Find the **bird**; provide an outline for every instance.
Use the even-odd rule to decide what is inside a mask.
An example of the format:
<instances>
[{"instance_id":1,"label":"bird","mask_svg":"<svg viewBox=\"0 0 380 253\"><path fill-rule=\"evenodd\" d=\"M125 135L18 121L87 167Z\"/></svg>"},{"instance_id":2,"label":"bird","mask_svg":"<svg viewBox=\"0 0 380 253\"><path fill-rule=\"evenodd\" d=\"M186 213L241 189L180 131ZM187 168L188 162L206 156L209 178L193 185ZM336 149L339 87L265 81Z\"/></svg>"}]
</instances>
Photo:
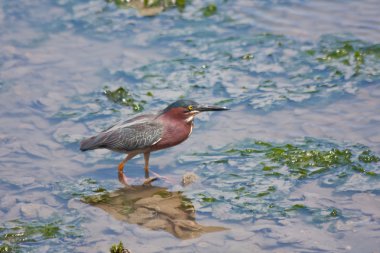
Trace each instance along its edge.
<instances>
[{"instance_id":1,"label":"bird","mask_svg":"<svg viewBox=\"0 0 380 253\"><path fill-rule=\"evenodd\" d=\"M195 116L201 112L212 111L220 111L229 110L228 108L208 105L201 105L192 100L181 99L170 104L164 109L155 114L144 114L133 117L124 121L120 121L94 136L85 139L80 142L80 150L85 151L99 149L106 149L117 152L126 154L126 157L119 163L118 168L119 181L124 184L128 185L127 178L123 172L125 164L131 159L139 154L143 154L145 162L144 168L145 174L145 178L144 185L149 184L158 178L149 178L149 163L150 153L156 151L176 146L186 140L191 134L193 129Z\"/></svg>"}]
</instances>

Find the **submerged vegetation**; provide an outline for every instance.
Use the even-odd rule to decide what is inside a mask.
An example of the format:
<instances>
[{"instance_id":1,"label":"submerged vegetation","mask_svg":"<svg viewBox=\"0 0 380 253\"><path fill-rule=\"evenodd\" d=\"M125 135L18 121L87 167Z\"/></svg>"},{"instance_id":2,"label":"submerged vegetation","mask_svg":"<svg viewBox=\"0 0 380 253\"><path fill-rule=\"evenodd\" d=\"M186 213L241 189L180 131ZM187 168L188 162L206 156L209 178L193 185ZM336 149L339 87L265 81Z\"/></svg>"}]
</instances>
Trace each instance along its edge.
<instances>
[{"instance_id":1,"label":"submerged vegetation","mask_svg":"<svg viewBox=\"0 0 380 253\"><path fill-rule=\"evenodd\" d=\"M210 4L208 5L202 9L203 13L203 16L208 17L209 17L216 14L217 10L217 6L214 4Z\"/></svg>"},{"instance_id":2,"label":"submerged vegetation","mask_svg":"<svg viewBox=\"0 0 380 253\"><path fill-rule=\"evenodd\" d=\"M374 58L378 60L380 59L380 45L377 44L373 45L367 45L361 41L347 40L343 40L331 41L331 38L326 41L322 41L321 49L319 49L319 55L320 55L317 59L322 62L329 64L333 64L334 62L338 62L343 65L349 67L353 69L355 75L359 75L365 66L366 62L370 58ZM313 55L316 52L312 50L308 52ZM343 70L336 70L341 72Z\"/></svg>"},{"instance_id":3,"label":"submerged vegetation","mask_svg":"<svg viewBox=\"0 0 380 253\"><path fill-rule=\"evenodd\" d=\"M110 249L110 253L128 253L131 252L127 249L125 249L123 244L120 240L119 244L113 244Z\"/></svg>"},{"instance_id":4,"label":"submerged vegetation","mask_svg":"<svg viewBox=\"0 0 380 253\"><path fill-rule=\"evenodd\" d=\"M237 249L255 252L272 251L332 252L369 250L375 251L380 222L377 208L380 191L379 120L380 48L375 1L306 1L302 0L234 1L220 0L200 1L178 0L47 0L40 1L3 1L0 5L0 83L2 124L0 130L0 252L74 252L109 251L112 243L123 241L126 247L136 247L133 252L153 250L157 252L222 252ZM149 195L147 187L134 192L147 194L131 196L119 190L116 167L122 156L105 150L82 154L77 148L81 139L135 113L159 109L179 98L190 98L200 102L224 105L234 110L229 115L205 114L196 121L198 130L211 126L206 132L198 131L188 151L203 148L205 153L186 155L186 146L156 155L160 162L153 166L176 183ZM134 184L143 177L143 166L141 160L131 160L127 167L127 175ZM223 229L208 225L230 226L232 230L220 235L204 236L200 241L179 243L175 237L184 239ZM268 128L260 132L257 126L247 130L238 121L247 115L243 125L253 116L264 119L259 126ZM183 187L178 179L189 170L200 177L194 184ZM305 132L318 138L332 136L330 140L308 139L295 140L294 136ZM122 242L111 247L111 252L126 252ZM371 147L331 141L335 139L361 142ZM215 131L215 136L238 142L229 143L213 138L209 131ZM153 185L169 186L166 180L157 180ZM264 138L268 141L259 141L243 138ZM175 157L179 157L179 164L173 164ZM222 238L222 243L216 242L214 238Z\"/></svg>"},{"instance_id":5,"label":"submerged vegetation","mask_svg":"<svg viewBox=\"0 0 380 253\"><path fill-rule=\"evenodd\" d=\"M333 148L326 150L310 149L306 146L299 146L290 144L280 145L275 145L264 142L255 142L252 147L241 149L230 149L224 152L231 154L237 153L243 156L249 156L252 154L262 154L271 162L271 166L263 165L262 171L269 171L273 172L284 167L284 165L287 169L287 174L291 176L295 176L301 179L310 177L316 174L324 173L342 167L350 168L356 171L367 163L375 163L379 161L379 157L371 153L371 151L367 150L362 151L357 157L353 157L352 150L346 149ZM363 169L363 173L370 176L375 176L378 174Z\"/></svg>"},{"instance_id":6,"label":"submerged vegetation","mask_svg":"<svg viewBox=\"0 0 380 253\"><path fill-rule=\"evenodd\" d=\"M80 235L76 230L76 228L65 224L61 221L45 222L37 222L35 221L27 222L15 220L3 224L3 227L0 227L0 253L11 252L29 252L33 247L33 243L38 243L52 239L56 238L60 239L72 237L80 237Z\"/></svg>"},{"instance_id":7,"label":"submerged vegetation","mask_svg":"<svg viewBox=\"0 0 380 253\"><path fill-rule=\"evenodd\" d=\"M379 59L379 45L369 43L359 40L348 40L343 36L330 35L321 37L319 41L313 44L305 44L280 35L268 33L259 33L252 36L227 37L223 38L204 32L198 40L191 37L181 37L179 41L173 44L173 50L178 50L181 58L166 59L135 68L131 72L115 68L108 77L117 81L125 77L127 82L131 77L144 87L152 88L159 98L160 90L168 88L185 97L194 95L211 96L218 94L220 101L225 101L230 106L236 103L244 103L256 109L270 109L277 105L293 102L300 103L321 96L328 98L338 93L345 94L352 94L362 87L363 83L374 83L380 80L380 69L377 63ZM204 9L206 15L212 15L216 10L215 6ZM166 37L163 35L158 38L152 38L153 42L159 43ZM243 73L245 80L240 80ZM147 93L143 89L141 95ZM202 47L205 42L208 46Z\"/></svg>"},{"instance_id":8,"label":"submerged vegetation","mask_svg":"<svg viewBox=\"0 0 380 253\"><path fill-rule=\"evenodd\" d=\"M248 140L242 143L213 151L206 154L194 154L190 160L198 164L198 171L202 176L203 184L208 186L206 191L196 191L189 197L201 205L205 212L214 206L212 215L218 218L237 220L244 219L258 219L262 217L271 217L275 219L281 219L282 217L298 215L316 225L345 217L344 212L332 206L310 207L301 192L304 185L317 183L316 187L330 188L331 194L342 192L353 194L364 191L375 191L380 190L378 182L380 181L379 157L366 148L356 145L345 145L309 138L296 143L280 144ZM301 195L294 200L293 193L299 191ZM230 211L221 213L218 209Z\"/></svg>"},{"instance_id":9,"label":"submerged vegetation","mask_svg":"<svg viewBox=\"0 0 380 253\"><path fill-rule=\"evenodd\" d=\"M132 8L137 9L140 15L145 16L154 16L168 9L175 7L181 12L185 9L187 1L188 0L132 0L104 0L108 3L114 3L117 7L122 8L127 8L125 9Z\"/></svg>"},{"instance_id":10,"label":"submerged vegetation","mask_svg":"<svg viewBox=\"0 0 380 253\"><path fill-rule=\"evenodd\" d=\"M143 101L145 100L137 101L128 90L122 87L117 88L117 89L112 91L106 86L104 89L104 94L109 100L113 102L124 106L131 107L135 112L139 112L143 110L144 109L143 105L147 102Z\"/></svg>"}]
</instances>

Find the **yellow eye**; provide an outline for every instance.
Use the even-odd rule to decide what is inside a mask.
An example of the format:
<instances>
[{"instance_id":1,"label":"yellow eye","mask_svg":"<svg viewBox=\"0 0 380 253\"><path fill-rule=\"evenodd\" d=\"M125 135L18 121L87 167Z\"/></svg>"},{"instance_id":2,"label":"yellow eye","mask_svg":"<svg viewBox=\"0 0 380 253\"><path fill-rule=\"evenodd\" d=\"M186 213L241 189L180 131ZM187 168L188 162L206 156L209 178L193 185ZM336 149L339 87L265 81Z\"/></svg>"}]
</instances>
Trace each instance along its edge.
<instances>
[{"instance_id":1,"label":"yellow eye","mask_svg":"<svg viewBox=\"0 0 380 253\"><path fill-rule=\"evenodd\" d=\"M189 105L188 108L189 111L192 111L193 110L193 106L191 105Z\"/></svg>"}]
</instances>

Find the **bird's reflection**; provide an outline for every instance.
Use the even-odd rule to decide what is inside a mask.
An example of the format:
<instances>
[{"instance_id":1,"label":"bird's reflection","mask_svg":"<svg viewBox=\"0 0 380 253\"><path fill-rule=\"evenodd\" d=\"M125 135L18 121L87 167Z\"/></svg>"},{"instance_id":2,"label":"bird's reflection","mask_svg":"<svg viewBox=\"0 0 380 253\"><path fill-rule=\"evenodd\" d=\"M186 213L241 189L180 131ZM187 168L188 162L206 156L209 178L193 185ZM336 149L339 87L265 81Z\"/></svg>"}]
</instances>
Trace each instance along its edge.
<instances>
[{"instance_id":1,"label":"bird's reflection","mask_svg":"<svg viewBox=\"0 0 380 253\"><path fill-rule=\"evenodd\" d=\"M131 186L111 192L106 192L99 195L88 196L83 198L84 202L100 208L110 214L115 218L133 224L137 224L153 230L165 230L180 239L188 239L198 237L205 233L221 231L226 229L222 227L206 226L198 224L195 220L195 210L190 200L183 196L181 192L170 192L166 188L150 186Z\"/></svg>"}]
</instances>

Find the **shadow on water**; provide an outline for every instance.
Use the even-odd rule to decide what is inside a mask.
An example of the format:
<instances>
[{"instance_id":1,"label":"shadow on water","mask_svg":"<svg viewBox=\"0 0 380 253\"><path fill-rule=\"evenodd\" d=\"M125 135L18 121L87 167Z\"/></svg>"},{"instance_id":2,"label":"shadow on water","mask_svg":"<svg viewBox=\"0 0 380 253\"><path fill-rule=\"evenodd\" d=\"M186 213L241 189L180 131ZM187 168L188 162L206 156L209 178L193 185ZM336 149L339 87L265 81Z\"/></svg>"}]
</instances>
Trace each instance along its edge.
<instances>
[{"instance_id":1,"label":"shadow on water","mask_svg":"<svg viewBox=\"0 0 380 253\"><path fill-rule=\"evenodd\" d=\"M164 230L178 238L183 239L188 239L200 237L204 233L216 232L226 230L226 228L213 226L205 226L198 224L195 220L195 209L191 201L178 191L172 192L163 187L147 186L130 186L111 192L106 192L99 194L83 197L82 202L92 205L101 209L112 215L115 219L127 222L131 224L136 224L154 230Z\"/></svg>"}]
</instances>

